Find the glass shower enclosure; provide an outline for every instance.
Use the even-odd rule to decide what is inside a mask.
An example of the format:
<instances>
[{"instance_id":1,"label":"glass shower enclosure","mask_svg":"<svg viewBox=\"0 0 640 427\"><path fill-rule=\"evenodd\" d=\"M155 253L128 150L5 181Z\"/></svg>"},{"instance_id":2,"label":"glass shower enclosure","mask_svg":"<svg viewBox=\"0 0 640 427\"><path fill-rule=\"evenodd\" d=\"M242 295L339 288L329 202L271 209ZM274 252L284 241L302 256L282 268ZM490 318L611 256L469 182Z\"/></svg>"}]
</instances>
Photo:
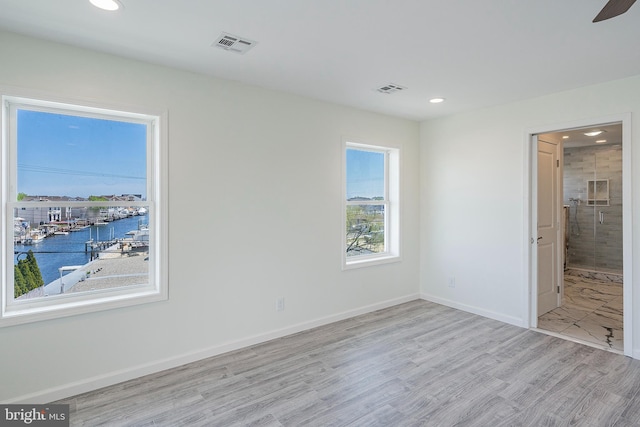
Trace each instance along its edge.
<instances>
[{"instance_id":1,"label":"glass shower enclosure","mask_svg":"<svg viewBox=\"0 0 640 427\"><path fill-rule=\"evenodd\" d=\"M570 268L597 272L621 274L623 269L622 224L623 215L622 194L622 147L619 142L611 144L595 144L576 146L565 146L564 151L563 174L565 249L565 268Z\"/></svg>"}]
</instances>

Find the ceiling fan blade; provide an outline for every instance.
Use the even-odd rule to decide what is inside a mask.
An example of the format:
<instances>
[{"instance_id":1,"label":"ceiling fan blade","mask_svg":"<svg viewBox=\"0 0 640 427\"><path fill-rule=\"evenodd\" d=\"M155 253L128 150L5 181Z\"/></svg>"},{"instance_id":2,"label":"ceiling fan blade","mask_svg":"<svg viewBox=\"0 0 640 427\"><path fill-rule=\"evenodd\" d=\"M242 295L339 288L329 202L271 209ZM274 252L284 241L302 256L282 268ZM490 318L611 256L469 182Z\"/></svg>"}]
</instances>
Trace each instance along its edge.
<instances>
[{"instance_id":1,"label":"ceiling fan blade","mask_svg":"<svg viewBox=\"0 0 640 427\"><path fill-rule=\"evenodd\" d=\"M636 0L609 0L608 2L592 22L598 22L615 17L624 13L634 4Z\"/></svg>"}]
</instances>

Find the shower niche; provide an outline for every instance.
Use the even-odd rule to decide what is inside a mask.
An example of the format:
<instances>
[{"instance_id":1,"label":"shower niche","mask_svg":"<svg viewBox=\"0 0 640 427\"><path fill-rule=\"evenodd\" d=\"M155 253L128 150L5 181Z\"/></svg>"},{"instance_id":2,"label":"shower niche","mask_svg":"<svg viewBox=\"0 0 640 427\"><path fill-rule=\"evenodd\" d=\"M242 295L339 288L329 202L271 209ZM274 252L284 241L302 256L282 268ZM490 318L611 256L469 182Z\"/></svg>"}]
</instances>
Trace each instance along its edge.
<instances>
[{"instance_id":1,"label":"shower niche","mask_svg":"<svg viewBox=\"0 0 640 427\"><path fill-rule=\"evenodd\" d=\"M587 205L592 206L609 206L609 179L600 179L596 180L587 180Z\"/></svg>"},{"instance_id":2,"label":"shower niche","mask_svg":"<svg viewBox=\"0 0 640 427\"><path fill-rule=\"evenodd\" d=\"M563 150L563 188L565 211L565 267L598 272L622 274L623 260L622 233L622 148L620 144L604 145L593 144L573 147L565 146Z\"/></svg>"}]
</instances>

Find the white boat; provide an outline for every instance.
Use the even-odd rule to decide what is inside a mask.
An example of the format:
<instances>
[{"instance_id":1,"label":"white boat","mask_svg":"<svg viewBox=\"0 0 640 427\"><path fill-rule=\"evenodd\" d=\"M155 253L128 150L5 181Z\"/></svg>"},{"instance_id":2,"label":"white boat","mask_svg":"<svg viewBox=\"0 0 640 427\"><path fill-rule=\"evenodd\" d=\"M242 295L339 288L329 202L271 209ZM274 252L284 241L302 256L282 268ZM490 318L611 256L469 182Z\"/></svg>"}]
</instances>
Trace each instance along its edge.
<instances>
[{"instance_id":1,"label":"white boat","mask_svg":"<svg viewBox=\"0 0 640 427\"><path fill-rule=\"evenodd\" d=\"M124 234L131 237L130 238L135 242L149 242L149 231L148 227L142 226L140 229L127 232L127 233Z\"/></svg>"},{"instance_id":2,"label":"white boat","mask_svg":"<svg viewBox=\"0 0 640 427\"><path fill-rule=\"evenodd\" d=\"M52 234L57 235L67 235L70 233L67 231L56 231Z\"/></svg>"},{"instance_id":3,"label":"white boat","mask_svg":"<svg viewBox=\"0 0 640 427\"><path fill-rule=\"evenodd\" d=\"M18 217L14 217L14 243L21 243L27 240L28 236L29 224L24 218Z\"/></svg>"},{"instance_id":4,"label":"white boat","mask_svg":"<svg viewBox=\"0 0 640 427\"><path fill-rule=\"evenodd\" d=\"M32 229L28 235L27 236L24 242L26 244L35 244L40 242L43 241L47 234L43 231L45 230L37 229Z\"/></svg>"}]
</instances>

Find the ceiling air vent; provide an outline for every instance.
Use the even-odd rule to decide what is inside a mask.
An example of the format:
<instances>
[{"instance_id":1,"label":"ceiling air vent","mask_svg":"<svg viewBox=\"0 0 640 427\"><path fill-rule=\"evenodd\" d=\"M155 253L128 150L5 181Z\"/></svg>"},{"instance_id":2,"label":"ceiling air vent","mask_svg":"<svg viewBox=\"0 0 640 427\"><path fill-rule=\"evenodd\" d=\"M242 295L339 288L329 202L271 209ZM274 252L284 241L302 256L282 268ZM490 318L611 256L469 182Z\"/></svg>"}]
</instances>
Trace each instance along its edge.
<instances>
[{"instance_id":1,"label":"ceiling air vent","mask_svg":"<svg viewBox=\"0 0 640 427\"><path fill-rule=\"evenodd\" d=\"M378 92L386 94L390 94L396 92L403 91L401 90L405 90L408 88L395 84L391 83L380 87L376 89Z\"/></svg>"},{"instance_id":2,"label":"ceiling air vent","mask_svg":"<svg viewBox=\"0 0 640 427\"><path fill-rule=\"evenodd\" d=\"M245 53L257 44L257 42L249 39L240 37L230 34L223 32L216 40L212 45L226 50L241 54Z\"/></svg>"}]
</instances>

